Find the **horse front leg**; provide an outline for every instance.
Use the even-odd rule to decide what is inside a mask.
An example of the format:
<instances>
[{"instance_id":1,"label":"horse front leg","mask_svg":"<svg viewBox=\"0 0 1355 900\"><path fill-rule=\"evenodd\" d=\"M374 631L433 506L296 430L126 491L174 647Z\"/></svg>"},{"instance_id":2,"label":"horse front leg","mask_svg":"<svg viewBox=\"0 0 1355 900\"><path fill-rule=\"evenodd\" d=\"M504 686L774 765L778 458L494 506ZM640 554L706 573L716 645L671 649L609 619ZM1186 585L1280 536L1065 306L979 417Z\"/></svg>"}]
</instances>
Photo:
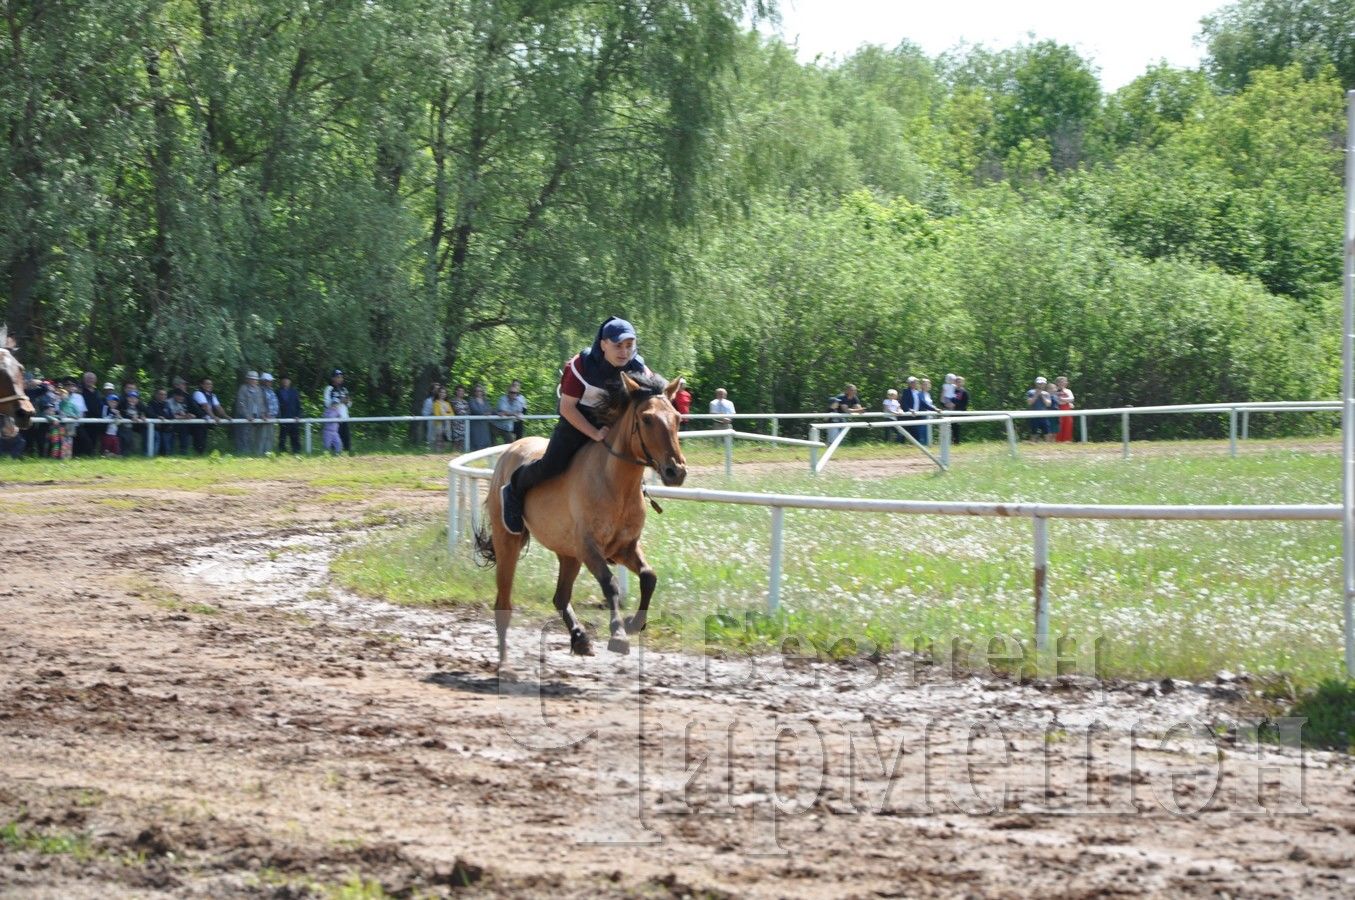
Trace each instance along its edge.
<instances>
[{"instance_id":1,"label":"horse front leg","mask_svg":"<svg viewBox=\"0 0 1355 900\"><path fill-rule=\"evenodd\" d=\"M610 614L610 638L608 644L608 651L623 654L629 654L629 646L620 607L620 590L618 582L608 565L607 561L595 544L589 539L585 544L585 555L583 561L600 585Z\"/></svg>"},{"instance_id":2,"label":"horse front leg","mask_svg":"<svg viewBox=\"0 0 1355 900\"><path fill-rule=\"evenodd\" d=\"M572 654L582 656L593 655L591 641L575 615L571 602L573 586L581 566L580 559L560 555L559 560L559 572L556 590L553 600L554 606L561 615L566 629L570 636Z\"/></svg>"},{"instance_id":3,"label":"horse front leg","mask_svg":"<svg viewBox=\"0 0 1355 900\"><path fill-rule=\"evenodd\" d=\"M626 618L624 622L624 627L627 634L635 634L644 630L647 623L647 611L657 584L657 576L644 557L637 542L617 555L617 561L638 575L640 583L641 594L638 606L634 615Z\"/></svg>"}]
</instances>

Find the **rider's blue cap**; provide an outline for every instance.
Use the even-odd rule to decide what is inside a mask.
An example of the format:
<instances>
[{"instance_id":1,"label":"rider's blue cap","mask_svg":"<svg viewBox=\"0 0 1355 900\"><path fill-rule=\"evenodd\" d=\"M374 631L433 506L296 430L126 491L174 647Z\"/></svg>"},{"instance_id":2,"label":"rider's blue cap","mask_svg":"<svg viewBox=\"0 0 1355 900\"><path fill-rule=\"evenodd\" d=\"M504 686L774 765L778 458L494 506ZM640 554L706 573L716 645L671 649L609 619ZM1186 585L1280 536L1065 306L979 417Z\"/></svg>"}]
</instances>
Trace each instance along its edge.
<instances>
[{"instance_id":1,"label":"rider's blue cap","mask_svg":"<svg viewBox=\"0 0 1355 900\"><path fill-rule=\"evenodd\" d=\"M633 327L628 321L618 318L612 318L605 323L601 330L601 338L614 342L618 342L628 339L636 339L637 335Z\"/></svg>"}]
</instances>

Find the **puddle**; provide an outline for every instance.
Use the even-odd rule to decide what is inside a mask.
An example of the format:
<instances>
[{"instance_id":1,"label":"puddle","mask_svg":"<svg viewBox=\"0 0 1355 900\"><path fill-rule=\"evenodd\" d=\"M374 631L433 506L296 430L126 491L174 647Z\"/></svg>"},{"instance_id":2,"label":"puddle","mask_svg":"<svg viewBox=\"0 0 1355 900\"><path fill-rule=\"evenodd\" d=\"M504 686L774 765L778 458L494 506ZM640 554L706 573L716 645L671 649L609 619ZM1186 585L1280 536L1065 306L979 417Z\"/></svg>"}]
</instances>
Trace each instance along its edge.
<instances>
[{"instance_id":1,"label":"puddle","mask_svg":"<svg viewBox=\"0 0 1355 900\"><path fill-rule=\"evenodd\" d=\"M1026 685L974 676L950 677L938 667L913 665L907 656L852 668L817 662L787 665L780 657L721 659L647 649L634 640L630 657L607 653L604 638L595 641L596 657L571 657L562 627L554 621L538 624L516 622L510 633L510 652L516 670L542 698L576 696L583 686L623 689L636 681L643 696L698 702L712 700L824 723L949 721L999 724L1007 732L1042 732L1053 727L1079 732L1100 726L1124 733L1160 731L1177 723L1210 720L1215 706L1207 690L1185 684L1166 696L1145 696L1141 685L1107 691L1094 686ZM430 681L473 693L523 693L528 688L499 686L493 672L497 657L493 618L485 611L403 607L355 595L331 582L328 564L355 535L305 535L247 538L193 550L180 573L236 601L300 613L331 627L392 634L451 658L450 671L430 673ZM606 614L591 609L584 615L605 631Z\"/></svg>"}]
</instances>

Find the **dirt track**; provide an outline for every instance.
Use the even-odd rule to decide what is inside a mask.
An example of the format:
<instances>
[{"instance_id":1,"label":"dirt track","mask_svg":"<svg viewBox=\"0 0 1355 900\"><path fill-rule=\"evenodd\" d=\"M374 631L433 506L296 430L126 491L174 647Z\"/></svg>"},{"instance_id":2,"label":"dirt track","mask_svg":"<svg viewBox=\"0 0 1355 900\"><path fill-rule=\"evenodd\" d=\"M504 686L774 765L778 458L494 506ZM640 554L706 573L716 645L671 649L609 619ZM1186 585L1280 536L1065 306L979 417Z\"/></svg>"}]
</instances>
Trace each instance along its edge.
<instances>
[{"instance_id":1,"label":"dirt track","mask_svg":"<svg viewBox=\"0 0 1355 900\"><path fill-rule=\"evenodd\" d=\"M8 896L306 896L361 876L392 893L551 896L1349 896L1355 892L1355 770L1346 756L1261 750L1232 734L1181 729L1164 742L1158 735L1178 722L1228 723L1233 689L1101 690L1072 677L1025 685L948 673L905 656L845 666L798 660L708 660L650 652L571 659L559 627L515 630L522 680L501 686L494 676L490 617L473 611L407 610L345 595L327 583L324 566L338 543L361 536L333 528L334 510L312 488L286 482L244 485L240 496L144 490L113 496L56 485L0 488L7 503L54 510L8 532L0 598L0 826L19 820L0 840L0 894ZM397 504L411 516L437 516L445 501L438 493L382 489L365 503ZM62 852L41 852L37 836L70 838ZM604 626L604 614L584 604L584 617Z\"/></svg>"}]
</instances>

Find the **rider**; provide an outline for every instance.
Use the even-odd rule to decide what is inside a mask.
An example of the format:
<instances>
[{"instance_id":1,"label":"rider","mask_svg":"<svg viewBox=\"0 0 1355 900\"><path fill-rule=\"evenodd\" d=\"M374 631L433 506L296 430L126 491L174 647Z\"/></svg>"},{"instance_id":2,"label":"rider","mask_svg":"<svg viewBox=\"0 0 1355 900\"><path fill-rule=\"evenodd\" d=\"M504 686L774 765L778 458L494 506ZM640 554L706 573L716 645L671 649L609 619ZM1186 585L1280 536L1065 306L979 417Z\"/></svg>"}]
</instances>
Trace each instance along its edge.
<instances>
[{"instance_id":1,"label":"rider","mask_svg":"<svg viewBox=\"0 0 1355 900\"><path fill-rule=\"evenodd\" d=\"M624 371L639 375L649 372L642 358L636 352L636 333L629 321L610 316L600 327L593 345L570 360L563 370L559 386L559 421L542 456L534 462L519 467L501 489L502 522L510 533L520 534L524 531L523 502L526 492L539 483L564 472L576 452L589 441L605 441L609 429L596 421L595 410L607 399L606 385Z\"/></svg>"}]
</instances>

